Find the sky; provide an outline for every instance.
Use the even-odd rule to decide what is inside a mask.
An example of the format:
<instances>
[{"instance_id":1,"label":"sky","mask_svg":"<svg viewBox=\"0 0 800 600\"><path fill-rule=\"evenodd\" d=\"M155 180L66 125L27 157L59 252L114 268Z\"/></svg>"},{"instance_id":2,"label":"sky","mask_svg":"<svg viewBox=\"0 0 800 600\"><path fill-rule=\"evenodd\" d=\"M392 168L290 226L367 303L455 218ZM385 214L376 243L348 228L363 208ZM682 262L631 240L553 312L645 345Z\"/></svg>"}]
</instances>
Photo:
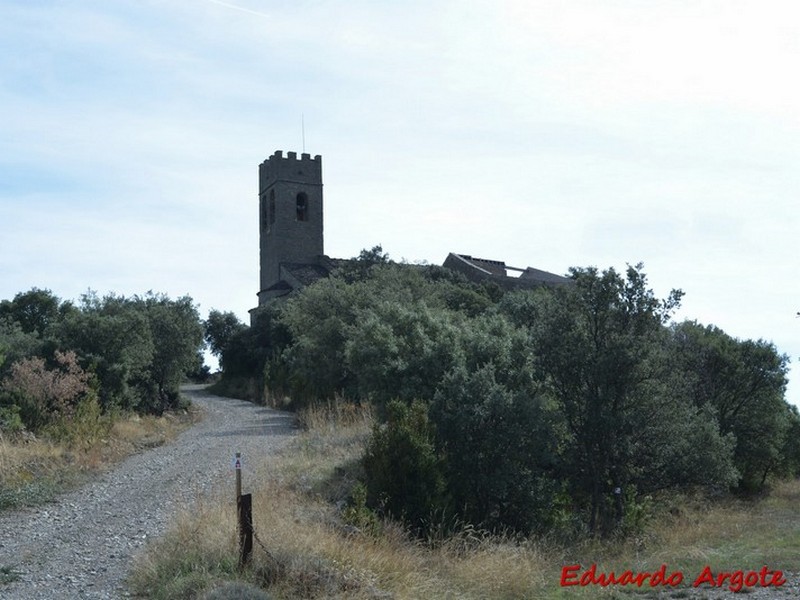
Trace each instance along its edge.
<instances>
[{"instance_id":1,"label":"sky","mask_svg":"<svg viewBox=\"0 0 800 600\"><path fill-rule=\"evenodd\" d=\"M0 299L37 286L71 300L90 290L130 295L153 291L194 298L203 317L210 309L231 310L245 321L258 293L258 165L277 149L323 155L325 253L345 259L379 243L392 258L441 264L451 251L564 274L572 266L623 269L641 261L657 296L665 297L673 287L686 292L677 317L716 325L739 339L767 339L792 358L787 399L800 406L800 286L797 251L800 174L800 4L781 0L424 0L391 1L143 0L1 0L0 5Z\"/></svg>"}]
</instances>

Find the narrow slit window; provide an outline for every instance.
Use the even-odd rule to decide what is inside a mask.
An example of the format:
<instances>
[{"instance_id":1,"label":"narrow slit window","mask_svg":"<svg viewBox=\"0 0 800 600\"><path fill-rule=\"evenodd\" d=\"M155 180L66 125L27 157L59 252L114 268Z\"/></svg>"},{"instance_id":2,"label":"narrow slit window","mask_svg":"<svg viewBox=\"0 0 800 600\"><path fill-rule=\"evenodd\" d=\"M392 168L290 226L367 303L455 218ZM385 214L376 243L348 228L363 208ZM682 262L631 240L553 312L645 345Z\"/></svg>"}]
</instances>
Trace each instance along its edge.
<instances>
[{"instance_id":1,"label":"narrow slit window","mask_svg":"<svg viewBox=\"0 0 800 600\"><path fill-rule=\"evenodd\" d=\"M299 193L296 198L296 215L297 221L308 221L308 199L306 193Z\"/></svg>"},{"instance_id":2,"label":"narrow slit window","mask_svg":"<svg viewBox=\"0 0 800 600\"><path fill-rule=\"evenodd\" d=\"M269 206L269 222L270 227L275 221L275 214L276 210L275 205L275 191L271 189L270 193Z\"/></svg>"}]
</instances>

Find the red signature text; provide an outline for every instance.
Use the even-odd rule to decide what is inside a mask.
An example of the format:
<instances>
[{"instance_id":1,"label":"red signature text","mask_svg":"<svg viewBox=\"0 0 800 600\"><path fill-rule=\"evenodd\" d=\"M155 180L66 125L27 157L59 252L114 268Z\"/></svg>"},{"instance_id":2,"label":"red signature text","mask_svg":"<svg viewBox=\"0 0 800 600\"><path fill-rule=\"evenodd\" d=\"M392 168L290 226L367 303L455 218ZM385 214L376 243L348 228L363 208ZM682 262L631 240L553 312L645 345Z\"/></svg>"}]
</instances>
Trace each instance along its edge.
<instances>
[{"instance_id":1,"label":"red signature text","mask_svg":"<svg viewBox=\"0 0 800 600\"><path fill-rule=\"evenodd\" d=\"M627 570L620 572L599 572L596 564L592 564L588 569L581 571L581 564L562 566L560 583L561 587L598 585L604 587L612 585L626 586L633 585L640 587L647 585L651 587L663 586L676 587L684 581L684 574L680 571L672 571L668 573L666 564L662 564L658 570L651 572L646 571L638 572ZM741 570L714 573L710 566L705 566L691 585L696 588L701 586L716 587L726 587L733 592L740 592L743 588L764 587L779 587L787 583L781 570L770 570L766 565L759 571L747 571Z\"/></svg>"}]
</instances>

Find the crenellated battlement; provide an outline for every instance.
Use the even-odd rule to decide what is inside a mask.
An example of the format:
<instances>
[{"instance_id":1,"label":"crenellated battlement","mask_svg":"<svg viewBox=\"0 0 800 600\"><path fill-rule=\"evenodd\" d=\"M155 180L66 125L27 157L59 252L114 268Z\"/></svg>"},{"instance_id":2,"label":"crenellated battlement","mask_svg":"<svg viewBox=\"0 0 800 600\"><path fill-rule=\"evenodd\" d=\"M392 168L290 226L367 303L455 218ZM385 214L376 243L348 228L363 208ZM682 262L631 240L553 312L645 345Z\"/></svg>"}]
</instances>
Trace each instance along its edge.
<instances>
[{"instance_id":1,"label":"crenellated battlement","mask_svg":"<svg viewBox=\"0 0 800 600\"><path fill-rule=\"evenodd\" d=\"M289 151L286 153L286 157L283 156L283 151L277 149L269 158L264 161L265 164L275 159L292 160L297 160L297 152ZM302 153L300 160L303 161L321 161L321 155L316 155L312 158L309 153Z\"/></svg>"},{"instance_id":2,"label":"crenellated battlement","mask_svg":"<svg viewBox=\"0 0 800 600\"><path fill-rule=\"evenodd\" d=\"M260 193L279 180L292 181L299 183L321 184L322 174L321 155L316 155L312 158L309 153L301 153L299 160L296 152L287 152L285 157L282 150L276 150L271 156L259 165Z\"/></svg>"}]
</instances>

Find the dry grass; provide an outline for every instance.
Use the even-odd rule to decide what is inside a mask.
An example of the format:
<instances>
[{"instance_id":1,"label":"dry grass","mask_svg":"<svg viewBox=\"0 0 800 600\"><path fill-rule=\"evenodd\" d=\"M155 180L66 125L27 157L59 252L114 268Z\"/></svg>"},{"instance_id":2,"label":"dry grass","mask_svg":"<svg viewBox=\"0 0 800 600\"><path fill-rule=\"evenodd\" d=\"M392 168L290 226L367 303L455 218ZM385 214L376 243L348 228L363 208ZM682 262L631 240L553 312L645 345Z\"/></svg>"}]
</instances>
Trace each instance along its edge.
<instances>
[{"instance_id":1,"label":"dry grass","mask_svg":"<svg viewBox=\"0 0 800 600\"><path fill-rule=\"evenodd\" d=\"M711 502L701 497L674 495L661 499L649 525L642 534L619 541L587 541L562 550L561 565L580 564L585 568L596 562L598 571L620 573L627 569L640 572L654 572L663 564L667 564L667 572L679 571L684 574L683 588L688 587L707 564L713 571L758 570L764 565L797 575L800 567L800 480L776 483L769 497L753 500L727 499ZM602 594L616 595L626 589L618 586L602 590L595 586L584 589L557 590L551 584L548 597L592 597ZM550 581L558 581L560 567L551 573ZM673 590L673 594L682 594L681 590Z\"/></svg>"},{"instance_id":2,"label":"dry grass","mask_svg":"<svg viewBox=\"0 0 800 600\"><path fill-rule=\"evenodd\" d=\"M131 582L137 592L151 598L201 598L201 591L227 579L239 578L267 589L276 598L524 598L541 586L547 562L535 545L522 545L506 541L478 539L469 532L432 548L410 538L400 527L385 523L378 537L361 532L343 522L340 511L359 472L358 460L373 423L369 409L335 402L327 406L304 410L298 420L307 430L280 457L245 474L244 491L253 493L254 525L258 539L250 567L234 574L230 560L236 556L235 509L231 500L222 497L214 508L206 506L193 517L182 521L138 562ZM249 480L262 482L254 489L247 489ZM221 559L220 549L228 548L227 561Z\"/></svg>"},{"instance_id":3,"label":"dry grass","mask_svg":"<svg viewBox=\"0 0 800 600\"><path fill-rule=\"evenodd\" d=\"M758 567L764 564L796 571L800 566L800 481L777 482L769 497L753 500L728 499L713 505L698 501L686 502L676 515L665 515L653 528L660 557L691 569L707 564L713 564L720 569L736 569Z\"/></svg>"},{"instance_id":4,"label":"dry grass","mask_svg":"<svg viewBox=\"0 0 800 600\"><path fill-rule=\"evenodd\" d=\"M600 571L655 571L665 562L670 570L682 570L690 581L705 563L715 568L758 569L763 565L793 571L800 569L800 482L781 483L770 497L760 502L728 501L711 505L701 499L673 496L659 500L657 512L643 535L612 541L585 540L567 546L556 541L486 538L467 528L453 538L429 546L407 536L399 527L384 522L378 535L359 531L344 522L341 510L359 473L358 459L372 424L370 411L338 403L302 412L300 420L307 430L279 458L245 473L244 491L253 493L254 524L258 539L251 564L241 572L236 567L235 506L227 496L182 517L176 527L141 558L131 579L135 590L149 598L197 598L224 581L241 580L267 590L273 598L450 598L481 599L630 597L631 589L559 587L561 569L566 564L597 565Z\"/></svg>"},{"instance_id":5,"label":"dry grass","mask_svg":"<svg viewBox=\"0 0 800 600\"><path fill-rule=\"evenodd\" d=\"M161 417L124 416L109 421L103 437L90 446L82 445L75 447L41 438L30 437L14 439L5 439L0 436L0 510L35 505L51 501L59 494L85 482L88 477L107 468L122 459L140 450L164 444L197 419L200 415L195 410L177 415L167 414Z\"/></svg>"},{"instance_id":6,"label":"dry grass","mask_svg":"<svg viewBox=\"0 0 800 600\"><path fill-rule=\"evenodd\" d=\"M190 512L179 514L169 536L165 537L145 555L138 560L133 582L144 596L155 600L168 599L195 598L202 591L222 579L232 576L235 572L237 558L236 549L236 525L235 514L221 499L216 502L205 503L200 501Z\"/></svg>"},{"instance_id":7,"label":"dry grass","mask_svg":"<svg viewBox=\"0 0 800 600\"><path fill-rule=\"evenodd\" d=\"M190 410L177 413L166 413L162 416L158 417L150 415L141 417L136 415L114 421L109 439L104 447L112 456L115 452L121 456L127 456L134 452L145 449L160 446L173 440L179 433L201 418L200 412L195 409L190 408Z\"/></svg>"},{"instance_id":8,"label":"dry grass","mask_svg":"<svg viewBox=\"0 0 800 600\"><path fill-rule=\"evenodd\" d=\"M19 444L6 440L0 439L0 510L11 507L34 504L51 500L66 481L74 479L71 456L64 448L41 440L30 440L23 444Z\"/></svg>"}]
</instances>

